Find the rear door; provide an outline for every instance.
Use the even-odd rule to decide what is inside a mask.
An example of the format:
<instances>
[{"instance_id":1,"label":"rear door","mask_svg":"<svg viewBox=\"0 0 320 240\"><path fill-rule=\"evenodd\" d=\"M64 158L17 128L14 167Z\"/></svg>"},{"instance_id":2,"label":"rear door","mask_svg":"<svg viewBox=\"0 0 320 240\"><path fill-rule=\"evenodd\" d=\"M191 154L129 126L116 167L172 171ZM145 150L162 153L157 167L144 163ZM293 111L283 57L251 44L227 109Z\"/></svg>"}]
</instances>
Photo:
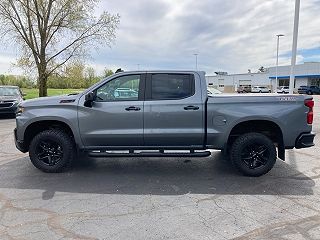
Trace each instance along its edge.
<instances>
[{"instance_id":1,"label":"rear door","mask_svg":"<svg viewBox=\"0 0 320 240\"><path fill-rule=\"evenodd\" d=\"M179 74L153 73L147 74L145 99L144 106L144 142L146 146L175 146L179 147L202 146L204 141L204 101L202 98L200 77L196 74L184 73Z\"/></svg>"}]
</instances>

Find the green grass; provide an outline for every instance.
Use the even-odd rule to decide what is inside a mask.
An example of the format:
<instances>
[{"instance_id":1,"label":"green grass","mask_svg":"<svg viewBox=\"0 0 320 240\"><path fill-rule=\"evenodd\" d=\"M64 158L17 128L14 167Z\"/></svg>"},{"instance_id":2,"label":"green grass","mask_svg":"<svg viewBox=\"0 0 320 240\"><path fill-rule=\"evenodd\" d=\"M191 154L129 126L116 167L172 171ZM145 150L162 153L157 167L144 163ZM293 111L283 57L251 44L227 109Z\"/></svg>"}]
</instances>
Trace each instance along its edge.
<instances>
[{"instance_id":1,"label":"green grass","mask_svg":"<svg viewBox=\"0 0 320 240\"><path fill-rule=\"evenodd\" d=\"M54 96L67 94L74 93L78 93L83 91L85 89L48 89L48 96ZM38 89L30 89L24 88L23 87L22 92L26 94L25 99L30 99L37 98L39 96L39 92Z\"/></svg>"}]
</instances>

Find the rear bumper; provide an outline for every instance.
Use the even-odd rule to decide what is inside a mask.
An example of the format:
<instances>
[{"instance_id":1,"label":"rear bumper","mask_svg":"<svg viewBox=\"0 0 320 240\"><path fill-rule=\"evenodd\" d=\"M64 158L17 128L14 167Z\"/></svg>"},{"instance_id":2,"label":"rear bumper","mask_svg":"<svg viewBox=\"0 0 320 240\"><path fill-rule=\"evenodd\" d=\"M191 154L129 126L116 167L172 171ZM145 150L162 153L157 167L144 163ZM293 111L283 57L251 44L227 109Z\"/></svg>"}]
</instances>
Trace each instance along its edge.
<instances>
[{"instance_id":1,"label":"rear bumper","mask_svg":"<svg viewBox=\"0 0 320 240\"><path fill-rule=\"evenodd\" d=\"M313 141L314 141L315 134L313 133L305 133L301 134L296 140L295 147L296 148L298 149L311 147L315 145Z\"/></svg>"},{"instance_id":2,"label":"rear bumper","mask_svg":"<svg viewBox=\"0 0 320 240\"><path fill-rule=\"evenodd\" d=\"M18 140L17 137L17 130L15 127L14 132L14 137L16 148L20 151L24 153L26 153L28 150L24 143L24 141Z\"/></svg>"}]
</instances>

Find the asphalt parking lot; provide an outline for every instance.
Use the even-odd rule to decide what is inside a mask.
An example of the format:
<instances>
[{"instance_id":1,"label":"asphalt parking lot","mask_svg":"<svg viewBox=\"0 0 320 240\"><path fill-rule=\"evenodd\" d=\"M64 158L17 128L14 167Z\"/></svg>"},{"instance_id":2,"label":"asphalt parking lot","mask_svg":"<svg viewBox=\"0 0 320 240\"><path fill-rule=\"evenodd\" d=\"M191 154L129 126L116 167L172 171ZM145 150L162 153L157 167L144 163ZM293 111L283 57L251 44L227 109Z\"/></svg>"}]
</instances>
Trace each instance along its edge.
<instances>
[{"instance_id":1,"label":"asphalt parking lot","mask_svg":"<svg viewBox=\"0 0 320 240\"><path fill-rule=\"evenodd\" d=\"M0 118L0 239L120 239L233 239L320 239L320 96L316 96L314 131L319 134L315 139L316 146L309 149L287 151L287 162L278 161L274 169L268 174L259 178L243 177L233 170L219 152L214 152L211 157L195 159L153 158L104 159L100 160L88 159L77 164L72 171L60 174L46 174L39 171L32 166L27 155L20 153L15 149L12 132L15 125L14 119Z\"/></svg>"}]
</instances>

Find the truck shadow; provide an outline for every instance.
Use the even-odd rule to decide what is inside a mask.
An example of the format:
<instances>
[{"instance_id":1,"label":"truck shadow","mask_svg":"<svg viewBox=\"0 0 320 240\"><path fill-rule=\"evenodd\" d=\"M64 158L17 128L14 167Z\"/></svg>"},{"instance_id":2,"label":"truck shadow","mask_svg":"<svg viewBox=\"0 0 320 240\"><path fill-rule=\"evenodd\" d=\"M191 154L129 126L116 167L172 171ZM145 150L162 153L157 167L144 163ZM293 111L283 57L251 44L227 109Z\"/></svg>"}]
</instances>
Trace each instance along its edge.
<instances>
[{"instance_id":1,"label":"truck shadow","mask_svg":"<svg viewBox=\"0 0 320 240\"><path fill-rule=\"evenodd\" d=\"M21 189L31 189L44 190L42 199L50 199L54 197L55 192L111 194L146 195L170 195L197 194L221 194L270 195L312 195L315 183L312 177L308 177L291 166L279 160L274 168L265 176L254 178L242 176L235 171L227 160L219 153L214 153L212 157L196 159L136 158L87 159L78 162L72 171L56 174L49 174L43 173L33 167L28 158L21 158L0 166L0 188Z\"/></svg>"}]
</instances>

